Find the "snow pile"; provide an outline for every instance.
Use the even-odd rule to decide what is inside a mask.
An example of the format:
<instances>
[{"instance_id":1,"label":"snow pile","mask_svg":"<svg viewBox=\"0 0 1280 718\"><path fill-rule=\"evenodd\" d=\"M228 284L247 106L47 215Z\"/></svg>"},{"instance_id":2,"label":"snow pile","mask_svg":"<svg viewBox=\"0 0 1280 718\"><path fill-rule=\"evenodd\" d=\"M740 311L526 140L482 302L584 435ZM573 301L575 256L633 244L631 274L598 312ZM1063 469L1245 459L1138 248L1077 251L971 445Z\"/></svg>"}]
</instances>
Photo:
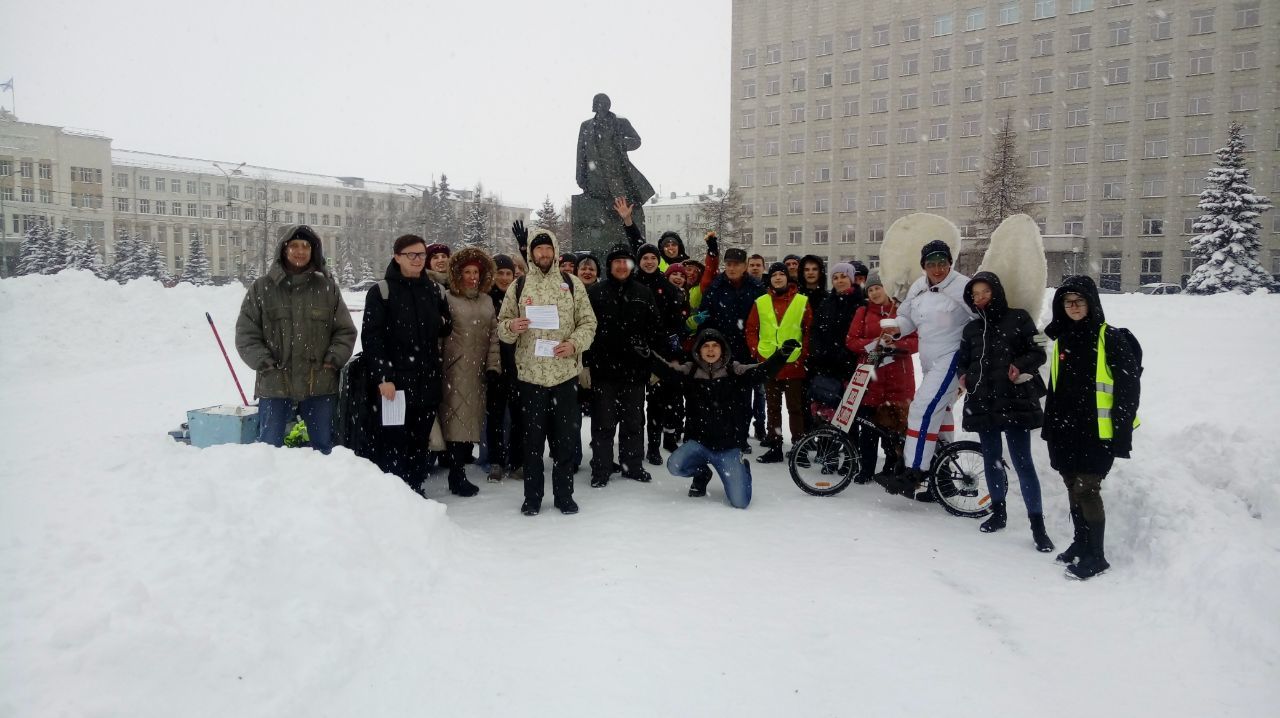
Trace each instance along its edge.
<instances>
[{"instance_id":1,"label":"snow pile","mask_svg":"<svg viewBox=\"0 0 1280 718\"><path fill-rule=\"evenodd\" d=\"M259 446L183 447L164 437L193 408L235 402L236 392L203 315L210 311L230 349L243 289L112 283L66 274L0 281L0 407L0 602L0 716L93 715L118 716L449 715L837 715L978 715L1035 711L1040 715L1260 715L1280 700L1280 629L1273 606L1280 591L1279 384L1270 359L1280 353L1280 296L1103 296L1108 317L1141 339L1146 369L1134 460L1118 462L1105 487L1111 574L1085 584L1064 581L1051 558L1034 552L1016 495L1007 532L980 535L975 524L861 485L828 500L803 495L779 467L753 464L755 501L746 513L727 509L718 483L704 501L685 498L687 483L655 467L652 484L618 481L599 491L578 483L579 516L519 517L520 485L483 483L480 497L457 502L435 477L428 502L341 448L331 456ZM1034 442L1051 536L1063 547L1071 538L1063 487L1038 439ZM230 351L247 392L253 376Z\"/></svg>"}]
</instances>

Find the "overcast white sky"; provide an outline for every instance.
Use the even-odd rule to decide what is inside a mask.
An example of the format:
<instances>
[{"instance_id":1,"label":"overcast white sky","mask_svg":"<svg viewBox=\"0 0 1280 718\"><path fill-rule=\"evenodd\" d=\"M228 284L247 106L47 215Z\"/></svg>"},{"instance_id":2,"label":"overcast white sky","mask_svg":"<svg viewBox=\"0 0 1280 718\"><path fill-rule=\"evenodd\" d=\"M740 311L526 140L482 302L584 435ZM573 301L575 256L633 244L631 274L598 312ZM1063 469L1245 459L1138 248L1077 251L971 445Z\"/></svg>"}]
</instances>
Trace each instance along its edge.
<instances>
[{"instance_id":1,"label":"overcast white sky","mask_svg":"<svg viewBox=\"0 0 1280 718\"><path fill-rule=\"evenodd\" d=\"M482 182L508 201L536 207L547 193L558 205L578 190L573 179L577 125L590 116L593 93L608 92L617 113L630 119L644 141L631 158L657 189L685 192L727 183L731 0L645 0L636 2L471 0L406 2L364 0L156 2L139 0L0 0L0 83L13 76L20 120L103 131L121 148L395 182L426 183L444 171L453 184ZM0 105L12 109L13 95L0 92Z\"/></svg>"}]
</instances>

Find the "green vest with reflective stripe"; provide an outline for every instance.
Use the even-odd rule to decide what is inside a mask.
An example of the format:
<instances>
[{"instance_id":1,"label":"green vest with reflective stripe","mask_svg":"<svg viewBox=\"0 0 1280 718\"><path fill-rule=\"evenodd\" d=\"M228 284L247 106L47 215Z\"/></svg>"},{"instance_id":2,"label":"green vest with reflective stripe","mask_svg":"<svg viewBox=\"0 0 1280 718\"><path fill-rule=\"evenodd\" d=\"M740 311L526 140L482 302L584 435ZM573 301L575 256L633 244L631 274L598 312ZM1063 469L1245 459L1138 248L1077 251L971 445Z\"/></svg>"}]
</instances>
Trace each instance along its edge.
<instances>
[{"instance_id":1,"label":"green vest with reflective stripe","mask_svg":"<svg viewBox=\"0 0 1280 718\"><path fill-rule=\"evenodd\" d=\"M757 350L761 357L768 359L788 338L802 342L804 310L807 304L807 296L797 293L784 313L780 325L777 319L772 304L772 295L767 292L756 300L756 307L759 318L760 334ZM796 349L787 359L788 364L796 362L800 357L801 349Z\"/></svg>"},{"instance_id":2,"label":"green vest with reflective stripe","mask_svg":"<svg viewBox=\"0 0 1280 718\"><path fill-rule=\"evenodd\" d=\"M1099 439L1110 439L1114 437L1114 432L1111 414L1114 403L1114 386L1113 375L1106 359L1105 336L1106 322L1100 328L1097 346L1097 359L1095 371L1095 398ZM1050 366L1050 389L1055 390L1057 381L1059 353L1057 341L1055 339ZM1139 418L1135 415L1133 425L1134 429L1140 425Z\"/></svg>"}]
</instances>

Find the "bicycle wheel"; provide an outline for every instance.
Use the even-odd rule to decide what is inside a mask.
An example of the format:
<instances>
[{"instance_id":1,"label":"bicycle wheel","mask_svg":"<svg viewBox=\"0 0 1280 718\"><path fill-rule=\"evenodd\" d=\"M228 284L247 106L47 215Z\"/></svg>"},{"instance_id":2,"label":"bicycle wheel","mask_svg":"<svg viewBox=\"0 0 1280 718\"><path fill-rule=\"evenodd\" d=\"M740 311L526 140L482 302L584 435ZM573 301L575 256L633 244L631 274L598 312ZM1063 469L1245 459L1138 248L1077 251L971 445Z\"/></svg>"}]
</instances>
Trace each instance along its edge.
<instances>
[{"instance_id":1,"label":"bicycle wheel","mask_svg":"<svg viewBox=\"0 0 1280 718\"><path fill-rule=\"evenodd\" d=\"M989 514L991 509L991 499L985 476L985 467L979 443L975 441L960 441L951 443L939 450L935 456L930 473L929 489L934 498L952 515L971 518L978 518Z\"/></svg>"},{"instance_id":2,"label":"bicycle wheel","mask_svg":"<svg viewBox=\"0 0 1280 718\"><path fill-rule=\"evenodd\" d=\"M818 496L832 496L847 488L858 471L861 461L853 442L847 434L833 427L822 427L807 434L796 444L788 457L789 472L796 485L808 494Z\"/></svg>"}]
</instances>

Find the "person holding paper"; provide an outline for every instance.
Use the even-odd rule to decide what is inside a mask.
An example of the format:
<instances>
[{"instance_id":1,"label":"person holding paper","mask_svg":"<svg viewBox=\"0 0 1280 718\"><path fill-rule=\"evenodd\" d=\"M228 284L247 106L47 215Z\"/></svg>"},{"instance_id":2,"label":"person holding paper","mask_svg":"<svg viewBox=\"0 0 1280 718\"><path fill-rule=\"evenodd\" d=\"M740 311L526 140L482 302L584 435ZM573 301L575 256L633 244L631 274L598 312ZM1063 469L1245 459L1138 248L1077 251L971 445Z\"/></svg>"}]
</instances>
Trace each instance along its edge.
<instances>
[{"instance_id":1,"label":"person holding paper","mask_svg":"<svg viewBox=\"0 0 1280 718\"><path fill-rule=\"evenodd\" d=\"M577 513L578 507L573 498L573 461L574 447L581 430L581 416L576 398L580 355L591 346L596 332L597 322L584 286L576 276L562 273L556 263L559 254L554 234L548 230L535 227L528 231L529 272L509 289L504 298L498 319L498 336L501 341L515 345L519 396L524 418L524 501L520 510L528 517L539 514L545 489L545 479L542 458L544 445L550 435L553 464L553 492L556 508L567 514ZM554 306L557 329L533 328L528 308ZM534 311L534 316L546 322L548 311ZM543 340L542 351L538 351L539 340Z\"/></svg>"},{"instance_id":2,"label":"person holding paper","mask_svg":"<svg viewBox=\"0 0 1280 718\"><path fill-rule=\"evenodd\" d=\"M397 391L404 391L406 406L403 426L380 426L375 461L384 471L395 474L420 495L428 467L427 458L430 432L442 397L442 370L440 340L451 333L452 324L449 306L442 298L440 289L425 273L428 250L425 241L416 235L403 235L395 241L392 259L387 268L384 280L370 289L366 297L361 336L364 353L372 360L372 370L377 382L377 391L384 399L395 399Z\"/></svg>"}]
</instances>

